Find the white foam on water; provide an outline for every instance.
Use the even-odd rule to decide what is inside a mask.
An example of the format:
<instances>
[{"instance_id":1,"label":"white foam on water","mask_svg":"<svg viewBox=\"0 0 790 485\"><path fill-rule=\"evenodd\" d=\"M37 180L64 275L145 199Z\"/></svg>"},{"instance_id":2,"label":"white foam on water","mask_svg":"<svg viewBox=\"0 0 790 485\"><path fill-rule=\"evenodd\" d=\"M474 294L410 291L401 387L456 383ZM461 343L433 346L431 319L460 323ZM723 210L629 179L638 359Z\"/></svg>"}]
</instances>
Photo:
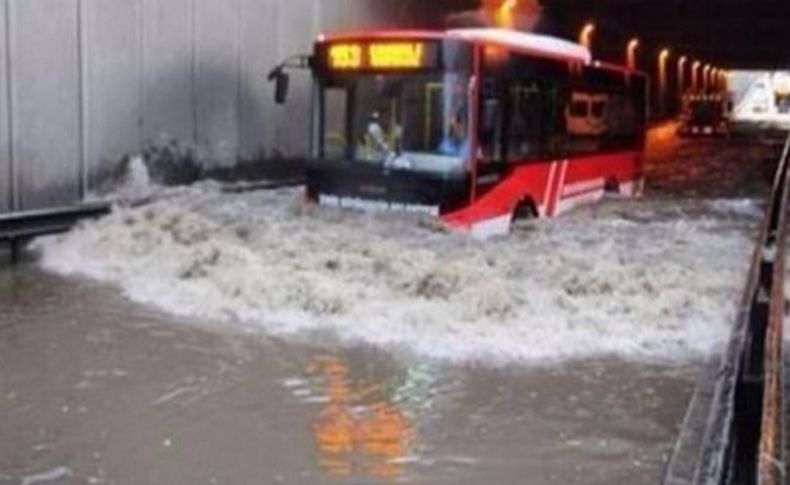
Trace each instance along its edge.
<instances>
[{"instance_id":1,"label":"white foam on water","mask_svg":"<svg viewBox=\"0 0 790 485\"><path fill-rule=\"evenodd\" d=\"M303 208L300 191L290 190L229 195L205 185L177 191L166 199L138 209L117 209L110 217L84 225L69 234L36 242L44 268L66 275L82 275L120 285L132 300L153 304L178 315L259 328L274 335L308 338L316 331L330 331L343 339L449 360L492 364L531 363L612 356L628 359L679 360L699 358L726 338L747 268L759 209L755 202L651 202L613 201L553 220L537 221L507 237L480 243L465 233L449 232L428 216L354 213L335 209Z\"/></svg>"},{"instance_id":2,"label":"white foam on water","mask_svg":"<svg viewBox=\"0 0 790 485\"><path fill-rule=\"evenodd\" d=\"M153 181L143 156L138 155L130 158L124 166L124 171L121 177L108 186L104 186L87 194L86 201L102 201L127 205L146 201L163 191L163 188Z\"/></svg>"},{"instance_id":3,"label":"white foam on water","mask_svg":"<svg viewBox=\"0 0 790 485\"><path fill-rule=\"evenodd\" d=\"M142 200L152 196L154 192L154 185L151 179L150 174L144 160L141 156L136 156L130 159L125 177L122 184L115 193L121 200L130 201Z\"/></svg>"},{"instance_id":4,"label":"white foam on water","mask_svg":"<svg viewBox=\"0 0 790 485\"><path fill-rule=\"evenodd\" d=\"M73 476L73 473L68 467L58 467L43 472L23 477L22 478L21 485L31 485L48 482L52 482Z\"/></svg>"}]
</instances>

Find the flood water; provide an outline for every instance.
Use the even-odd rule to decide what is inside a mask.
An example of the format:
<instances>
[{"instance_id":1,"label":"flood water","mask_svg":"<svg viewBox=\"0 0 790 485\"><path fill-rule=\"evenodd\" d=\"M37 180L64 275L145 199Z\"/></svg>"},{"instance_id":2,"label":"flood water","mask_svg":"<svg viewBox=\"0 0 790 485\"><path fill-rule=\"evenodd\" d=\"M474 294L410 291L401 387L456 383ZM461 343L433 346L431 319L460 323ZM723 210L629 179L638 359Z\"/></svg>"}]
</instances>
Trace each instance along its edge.
<instances>
[{"instance_id":1,"label":"flood water","mask_svg":"<svg viewBox=\"0 0 790 485\"><path fill-rule=\"evenodd\" d=\"M770 186L786 135L780 132L760 132L749 126L740 127L730 138L681 138L676 135L677 123L668 123L656 127L649 132L646 154L646 184L648 197L657 198L764 198L770 191Z\"/></svg>"},{"instance_id":2,"label":"flood water","mask_svg":"<svg viewBox=\"0 0 790 485\"><path fill-rule=\"evenodd\" d=\"M127 301L116 291L96 283L48 275L28 266L0 271L0 304L4 311L0 334L0 483L46 483L367 483L392 482L437 483L651 483L657 479L693 385L694 366L673 367L629 364L617 361L579 362L545 368L458 366L396 356L363 346L309 345L186 325L171 317Z\"/></svg>"},{"instance_id":3,"label":"flood water","mask_svg":"<svg viewBox=\"0 0 790 485\"><path fill-rule=\"evenodd\" d=\"M56 275L35 262L0 269L0 484L78 483L107 484L369 483L564 484L658 483L676 436L708 345L698 341L725 334L750 249L750 236L760 216L758 198L766 189L733 146L726 161L707 161L708 151L679 141L674 145L687 164L653 151L648 173L653 174L648 199L635 205L616 200L486 246L448 241L442 234L402 234L379 228L381 221L312 217L285 226L252 211L273 202L266 195L236 199L213 193L185 194L162 209L192 216L164 222L177 235L167 245L153 226L162 223L158 215L128 213L44 246L44 256L67 258ZM402 275L393 270L371 279L363 271L391 255L394 266L435 258L457 270L452 276L462 281L481 272L498 286L483 313L445 312L470 296L420 267ZM284 279L290 272L346 289L364 304L349 305L343 293L337 306L304 304L329 298L322 287L297 286L296 294ZM284 328L263 318L273 302L288 307L290 319L313 322L306 328ZM709 181L722 176L732 188L701 195L687 179L697 176ZM242 245L248 256L205 253L211 238ZM363 242L340 238L330 227L374 229ZM430 295L399 286L402 276L428 278ZM556 254L543 266L530 267L529 251L548 255L552 247ZM660 200L674 195L678 198L714 198L717 202L682 202L668 207ZM262 275L280 285L243 280L271 266L283 271ZM307 257L321 245L331 245L332 261ZM423 242L425 247L402 260L394 252ZM538 294L545 301L536 307L518 293ZM394 307L386 319L364 309ZM490 261L507 252L505 271ZM691 168L697 162L738 169ZM487 266L458 266L458 261L483 261ZM681 285L695 285L690 298ZM227 239L223 227L232 227L233 239ZM600 259L591 265L584 250ZM536 268L549 277L534 279ZM763 153L753 142L748 150ZM706 248L716 248L706 261Z\"/></svg>"}]
</instances>

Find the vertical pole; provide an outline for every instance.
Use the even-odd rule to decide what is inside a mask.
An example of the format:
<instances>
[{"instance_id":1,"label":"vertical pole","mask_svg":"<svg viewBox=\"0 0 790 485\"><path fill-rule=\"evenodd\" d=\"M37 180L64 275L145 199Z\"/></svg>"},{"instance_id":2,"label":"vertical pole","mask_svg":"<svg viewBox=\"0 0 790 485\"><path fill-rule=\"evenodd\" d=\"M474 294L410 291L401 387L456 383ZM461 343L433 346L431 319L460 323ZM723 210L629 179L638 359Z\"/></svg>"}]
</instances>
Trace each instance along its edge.
<instances>
[{"instance_id":1,"label":"vertical pole","mask_svg":"<svg viewBox=\"0 0 790 485\"><path fill-rule=\"evenodd\" d=\"M662 59L659 64L659 89L658 91L659 101L658 105L659 109L659 113L662 118L665 116L666 112L665 104L666 102L666 82L667 84L666 68L665 64Z\"/></svg>"},{"instance_id":2,"label":"vertical pole","mask_svg":"<svg viewBox=\"0 0 790 485\"><path fill-rule=\"evenodd\" d=\"M14 24L11 20L13 13L13 5L15 0L5 0L5 31L6 83L6 119L9 141L7 149L9 190L8 199L8 204L11 211L20 210L18 180L15 152L14 97L14 86L13 71L15 67L14 62L14 48L13 50L14 34L13 29Z\"/></svg>"},{"instance_id":3,"label":"vertical pole","mask_svg":"<svg viewBox=\"0 0 790 485\"><path fill-rule=\"evenodd\" d=\"M678 111L681 111L683 108L683 102L685 90L686 78L686 71L685 67L689 59L685 56L681 56L678 61L678 82L677 87Z\"/></svg>"},{"instance_id":4,"label":"vertical pole","mask_svg":"<svg viewBox=\"0 0 790 485\"><path fill-rule=\"evenodd\" d=\"M711 65L707 64L703 67L701 80L702 82L702 89L706 94L709 87L709 74L710 66Z\"/></svg>"},{"instance_id":5,"label":"vertical pole","mask_svg":"<svg viewBox=\"0 0 790 485\"><path fill-rule=\"evenodd\" d=\"M313 38L315 38L322 33L323 18L323 14L322 3L326 0L313 0L313 7L312 11L313 19Z\"/></svg>"},{"instance_id":6,"label":"vertical pole","mask_svg":"<svg viewBox=\"0 0 790 485\"><path fill-rule=\"evenodd\" d=\"M700 70L702 66L701 61L694 61L692 65L692 69L691 74L692 75L691 82L691 87L693 92L696 93L700 90Z\"/></svg>"},{"instance_id":7,"label":"vertical pole","mask_svg":"<svg viewBox=\"0 0 790 485\"><path fill-rule=\"evenodd\" d=\"M482 46L475 44L473 46L473 73L469 87L468 97L469 109L467 110L469 114L468 127L469 131L468 138L470 141L469 146L470 182L470 204L475 201L477 193L477 181L479 141L478 136L479 131L478 126L480 115L480 100L482 68Z\"/></svg>"},{"instance_id":8,"label":"vertical pole","mask_svg":"<svg viewBox=\"0 0 790 485\"><path fill-rule=\"evenodd\" d=\"M311 157L315 159L319 158L323 149L321 141L321 133L323 125L324 107L324 100L321 92L322 88L320 82L314 78L312 82L311 112L310 121L310 141L309 152Z\"/></svg>"},{"instance_id":9,"label":"vertical pole","mask_svg":"<svg viewBox=\"0 0 790 485\"><path fill-rule=\"evenodd\" d=\"M658 67L659 85L658 99L659 103L659 112L662 119L666 114L667 82L667 63L670 53L669 49L663 49L659 55Z\"/></svg>"},{"instance_id":10,"label":"vertical pole","mask_svg":"<svg viewBox=\"0 0 790 485\"><path fill-rule=\"evenodd\" d=\"M245 12L243 0L236 0L237 15L235 43L236 77L236 104L235 108L236 128L236 161L242 159L243 131L244 118L243 114L244 108L243 92L245 72L244 53L244 26Z\"/></svg>"},{"instance_id":11,"label":"vertical pole","mask_svg":"<svg viewBox=\"0 0 790 485\"><path fill-rule=\"evenodd\" d=\"M87 92L88 76L87 35L88 24L86 14L85 0L76 0L77 22L76 29L77 39L78 81L78 127L79 139L78 143L79 149L79 172L78 191L80 201L84 200L88 192L87 162L89 142L89 136L87 122L89 111Z\"/></svg>"},{"instance_id":12,"label":"vertical pole","mask_svg":"<svg viewBox=\"0 0 790 485\"><path fill-rule=\"evenodd\" d=\"M632 38L627 45L626 64L629 70L636 70L637 66L636 53L640 43L638 38Z\"/></svg>"},{"instance_id":13,"label":"vertical pole","mask_svg":"<svg viewBox=\"0 0 790 485\"><path fill-rule=\"evenodd\" d=\"M678 72L677 98L678 100L678 107L682 106L684 86L684 74L681 68Z\"/></svg>"},{"instance_id":14,"label":"vertical pole","mask_svg":"<svg viewBox=\"0 0 790 485\"><path fill-rule=\"evenodd\" d=\"M189 11L188 16L189 28L190 64L189 68L190 72L190 82L192 113L192 135L194 146L197 147L199 134L198 123L198 73L198 66L197 25L197 7L196 0L190 0L188 5Z\"/></svg>"},{"instance_id":15,"label":"vertical pole","mask_svg":"<svg viewBox=\"0 0 790 485\"><path fill-rule=\"evenodd\" d=\"M586 48L592 52L592 37L595 32L596 28L595 24L591 22L587 22L582 29L579 36L579 44Z\"/></svg>"},{"instance_id":16,"label":"vertical pole","mask_svg":"<svg viewBox=\"0 0 790 485\"><path fill-rule=\"evenodd\" d=\"M146 23L146 0L138 0L137 20L138 22L137 31L138 53L138 117L137 121L138 131L138 148L141 153L144 149L145 139L145 118L148 104L147 99L146 82L147 78L146 51L146 38L147 32L145 27Z\"/></svg>"},{"instance_id":17,"label":"vertical pole","mask_svg":"<svg viewBox=\"0 0 790 485\"><path fill-rule=\"evenodd\" d=\"M312 158L317 159L324 150L320 143L321 136L321 132L323 128L323 116L324 110L323 97L321 92L322 88L317 78L313 78L312 83L311 103L310 110L310 138L309 153ZM317 38L321 33L323 18L322 4L324 0L314 0L312 12L313 18L313 39Z\"/></svg>"}]
</instances>

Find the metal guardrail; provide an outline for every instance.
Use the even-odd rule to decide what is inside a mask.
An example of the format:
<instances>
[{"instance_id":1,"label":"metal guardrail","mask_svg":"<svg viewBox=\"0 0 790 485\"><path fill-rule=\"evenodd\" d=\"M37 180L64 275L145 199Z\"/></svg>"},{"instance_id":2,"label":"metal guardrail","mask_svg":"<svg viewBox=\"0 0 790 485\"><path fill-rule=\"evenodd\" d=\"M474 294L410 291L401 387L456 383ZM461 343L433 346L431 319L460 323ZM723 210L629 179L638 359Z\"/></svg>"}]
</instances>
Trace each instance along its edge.
<instances>
[{"instance_id":1,"label":"metal guardrail","mask_svg":"<svg viewBox=\"0 0 790 485\"><path fill-rule=\"evenodd\" d=\"M68 231L81 219L98 217L109 213L110 205L106 203L89 203L71 207L33 211L15 212L0 215L0 243L5 242L10 243L12 252L12 260L16 262L19 250L19 242L36 237L50 234L54 234Z\"/></svg>"},{"instance_id":2,"label":"metal guardrail","mask_svg":"<svg viewBox=\"0 0 790 485\"><path fill-rule=\"evenodd\" d=\"M784 279L785 263L785 248L788 232L787 215L790 191L790 138L788 136L778 168L753 258L742 300L730 338L724 351L711 359L692 399L664 479L664 485L739 485L743 484L780 485L786 480L785 457L783 375L783 328L785 313Z\"/></svg>"}]
</instances>

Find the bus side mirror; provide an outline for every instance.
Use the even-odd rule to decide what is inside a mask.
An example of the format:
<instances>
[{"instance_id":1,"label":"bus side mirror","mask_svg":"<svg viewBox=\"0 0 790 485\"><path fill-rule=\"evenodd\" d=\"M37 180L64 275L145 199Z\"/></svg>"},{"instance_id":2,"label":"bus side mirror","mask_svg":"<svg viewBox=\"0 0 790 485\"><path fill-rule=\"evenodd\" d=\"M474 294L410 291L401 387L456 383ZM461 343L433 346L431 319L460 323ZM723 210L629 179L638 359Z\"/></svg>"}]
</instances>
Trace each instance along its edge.
<instances>
[{"instance_id":1,"label":"bus side mirror","mask_svg":"<svg viewBox=\"0 0 790 485\"><path fill-rule=\"evenodd\" d=\"M275 103L282 105L286 103L288 95L290 80L289 75L280 67L273 70L268 77L268 81L275 81L275 93L274 97Z\"/></svg>"}]
</instances>

